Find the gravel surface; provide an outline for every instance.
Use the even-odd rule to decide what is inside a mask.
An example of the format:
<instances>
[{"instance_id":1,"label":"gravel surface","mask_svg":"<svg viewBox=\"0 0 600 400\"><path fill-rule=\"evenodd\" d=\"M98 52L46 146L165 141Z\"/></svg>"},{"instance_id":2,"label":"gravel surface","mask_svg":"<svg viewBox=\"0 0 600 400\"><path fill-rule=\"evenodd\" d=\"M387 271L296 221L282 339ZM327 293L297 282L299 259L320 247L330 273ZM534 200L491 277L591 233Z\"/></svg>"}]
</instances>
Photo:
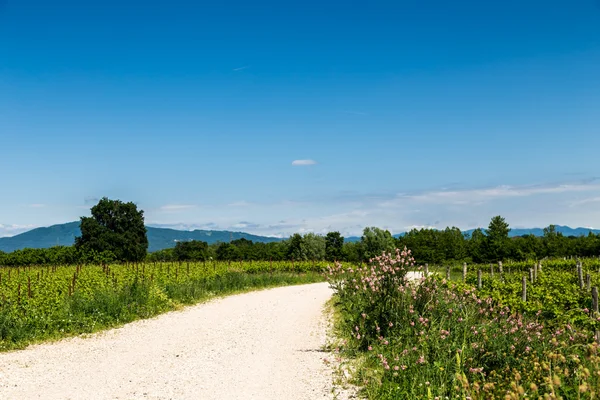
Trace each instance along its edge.
<instances>
[{"instance_id":1,"label":"gravel surface","mask_svg":"<svg viewBox=\"0 0 600 400\"><path fill-rule=\"evenodd\" d=\"M0 399L178 399L245 399L277 400L332 399L332 370L321 360L329 355L320 351L326 340L327 322L322 308L332 293L326 283L285 287L227 297L134 323L85 338L78 337L53 343L32 346L24 350L0 354Z\"/></svg>"}]
</instances>

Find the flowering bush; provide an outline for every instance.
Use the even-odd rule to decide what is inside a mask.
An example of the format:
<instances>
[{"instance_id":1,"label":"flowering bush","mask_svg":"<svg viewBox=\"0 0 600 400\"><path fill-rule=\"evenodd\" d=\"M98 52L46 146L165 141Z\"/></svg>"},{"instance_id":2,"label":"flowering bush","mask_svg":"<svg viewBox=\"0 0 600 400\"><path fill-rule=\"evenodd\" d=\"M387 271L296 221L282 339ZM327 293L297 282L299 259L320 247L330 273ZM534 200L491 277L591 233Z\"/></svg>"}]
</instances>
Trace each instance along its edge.
<instances>
[{"instance_id":1,"label":"flowering bush","mask_svg":"<svg viewBox=\"0 0 600 400\"><path fill-rule=\"evenodd\" d=\"M396 292L400 290L407 290L416 295L415 288L409 287L409 281L407 277L407 267L415 265L409 250L404 251L396 250L395 255L385 253L371 260L368 265L345 268L341 263L337 263L332 267L328 267L325 274L328 281L337 294L345 324L354 328L352 334L361 349L365 349L370 345L381 340L393 327L397 321L398 313L403 309L402 296L396 296Z\"/></svg>"},{"instance_id":2,"label":"flowering bush","mask_svg":"<svg viewBox=\"0 0 600 400\"><path fill-rule=\"evenodd\" d=\"M481 297L474 288L466 284L449 282L434 276L411 281L407 278L407 267L415 265L410 253L407 249L392 254L385 254L370 261L366 267L345 268L338 264L327 271L328 280L336 292L337 305L341 315L340 326L349 336L345 349L349 354L358 351L363 361L355 376L357 383L362 384L366 397L381 399L416 398L470 398L474 399L503 398L596 398L600 393L600 358L598 344L594 342L592 332L569 324L547 326L541 313L523 315L489 297Z\"/></svg>"}]
</instances>

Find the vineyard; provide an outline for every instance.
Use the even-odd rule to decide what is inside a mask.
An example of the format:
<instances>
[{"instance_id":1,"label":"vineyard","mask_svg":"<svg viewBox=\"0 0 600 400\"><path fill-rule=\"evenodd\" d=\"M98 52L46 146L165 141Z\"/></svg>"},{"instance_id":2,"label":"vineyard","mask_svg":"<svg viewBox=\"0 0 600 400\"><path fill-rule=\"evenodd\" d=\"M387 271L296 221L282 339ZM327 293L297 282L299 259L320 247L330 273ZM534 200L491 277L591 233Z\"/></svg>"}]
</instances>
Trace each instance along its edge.
<instances>
[{"instance_id":1,"label":"vineyard","mask_svg":"<svg viewBox=\"0 0 600 400\"><path fill-rule=\"evenodd\" d=\"M372 399L422 398L519 399L523 398L564 399L596 399L600 394L600 357L597 333L600 328L600 316L597 312L597 288L600 284L599 263L597 259L569 260L546 260L541 262L524 262L486 265L424 266L420 269L435 273L417 284L404 279L408 270L415 269L410 251L378 257L367 267L345 267L339 264L329 270L327 276L336 293L337 325L340 336L345 338L336 350L350 358L349 367L355 369L353 382L362 387L365 397Z\"/></svg>"},{"instance_id":2,"label":"vineyard","mask_svg":"<svg viewBox=\"0 0 600 400\"><path fill-rule=\"evenodd\" d=\"M600 329L599 325L589 316L598 303L594 304L594 288L600 287L600 260L590 258L579 261L575 260L553 260L472 265L471 266L457 265L450 267L432 267L435 272L445 276L448 281L461 281L476 289L479 297L491 297L496 303L508 306L515 311L537 314L549 324L566 323L574 323L590 329ZM466 266L467 271L466 276L463 270Z\"/></svg>"},{"instance_id":3,"label":"vineyard","mask_svg":"<svg viewBox=\"0 0 600 400\"><path fill-rule=\"evenodd\" d=\"M597 288L600 284L600 263L598 259L536 261L416 267L410 251L377 257L369 264L329 264L324 262L256 261L156 262L94 265L9 267L0 268L0 350L20 348L37 341L96 331L154 315L216 296L257 288L316 282L327 279L335 292L336 325L340 336L346 339L333 349L352 363L354 383L362 387L363 395L372 399L421 398L519 399L524 398L598 399L600 383L600 360L597 333L600 329L600 316L597 312ZM429 271L427 277L416 283L406 278L408 271Z\"/></svg>"},{"instance_id":4,"label":"vineyard","mask_svg":"<svg viewBox=\"0 0 600 400\"><path fill-rule=\"evenodd\" d=\"M161 263L139 263L100 265L5 267L0 268L0 351L23 347L35 341L97 331L141 318L145 318L219 295L238 292L250 289L322 281L321 271L325 264L313 262L224 262L209 261L205 262Z\"/></svg>"}]
</instances>

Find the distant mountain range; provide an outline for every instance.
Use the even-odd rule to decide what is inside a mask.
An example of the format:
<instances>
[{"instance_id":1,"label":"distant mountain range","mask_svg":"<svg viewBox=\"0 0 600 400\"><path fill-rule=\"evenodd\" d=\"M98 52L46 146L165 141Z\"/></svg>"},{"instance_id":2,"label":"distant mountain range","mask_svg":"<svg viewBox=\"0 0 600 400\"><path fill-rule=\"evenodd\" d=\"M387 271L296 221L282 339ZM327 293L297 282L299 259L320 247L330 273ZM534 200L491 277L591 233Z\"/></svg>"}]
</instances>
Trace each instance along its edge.
<instances>
[{"instance_id":1,"label":"distant mountain range","mask_svg":"<svg viewBox=\"0 0 600 400\"><path fill-rule=\"evenodd\" d=\"M567 226L556 225L556 231L567 237L570 236L581 236L588 235L590 231L594 234L600 234L600 230L580 227L576 228L572 228ZM530 228L512 229L509 233L509 237L513 237L527 235L532 234L535 236L543 236L543 228ZM476 229L473 229L463 232L470 235Z\"/></svg>"},{"instance_id":2,"label":"distant mountain range","mask_svg":"<svg viewBox=\"0 0 600 400\"><path fill-rule=\"evenodd\" d=\"M228 242L236 239L245 238L254 242L261 242L266 243L280 241L279 238L254 235L242 232L203 230L197 230L189 231L147 226L150 252L157 251L162 249L174 247L177 241L200 240L210 244L218 242ZM73 245L75 236L80 236L79 221L33 229L15 236L0 238L0 251L8 252L25 248L46 248L58 245ZM556 230L566 236L581 236L589 233L600 234L600 230L585 228L573 228L557 225ZM543 236L543 228L532 228L530 229L512 229L508 235L512 237L532 234L536 236ZM353 236L344 239L349 242L360 241L360 237ZM470 235L474 229L462 232ZM401 233L393 236L400 237L406 233Z\"/></svg>"},{"instance_id":3,"label":"distant mountain range","mask_svg":"<svg viewBox=\"0 0 600 400\"><path fill-rule=\"evenodd\" d=\"M587 228L573 228L566 226L556 225L556 231L560 233L564 236L582 236L587 235L590 231L594 234L600 234L600 230ZM543 236L543 228L511 228L511 231L509 233L509 237L514 237L533 234L535 236ZM345 238L345 241L352 242L357 242L362 238L354 236ZM471 235L475 229L471 229L469 230L463 231L463 234ZM407 234L403 232L392 236L396 237L401 237ZM485 227L481 229L485 231Z\"/></svg>"},{"instance_id":4,"label":"distant mountain range","mask_svg":"<svg viewBox=\"0 0 600 400\"><path fill-rule=\"evenodd\" d=\"M282 240L278 238L272 237L259 236L241 232L202 230L187 231L164 228L160 228L147 226L147 232L149 243L149 252L174 247L177 241L200 240L208 243L225 242L232 240L243 238L257 242L262 242L266 243ZM0 251L9 252L20 249L27 248L46 248L58 245L64 245L69 246L73 244L76 236L80 236L79 221L33 229L15 236L0 238Z\"/></svg>"}]
</instances>

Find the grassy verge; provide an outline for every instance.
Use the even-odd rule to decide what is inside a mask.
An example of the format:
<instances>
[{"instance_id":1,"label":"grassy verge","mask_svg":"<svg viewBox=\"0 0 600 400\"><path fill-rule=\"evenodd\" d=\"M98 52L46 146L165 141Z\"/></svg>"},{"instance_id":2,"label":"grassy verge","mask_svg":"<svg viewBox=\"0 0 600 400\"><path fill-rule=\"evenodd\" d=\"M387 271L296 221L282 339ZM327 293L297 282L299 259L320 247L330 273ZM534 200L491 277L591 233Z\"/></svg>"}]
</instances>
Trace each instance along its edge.
<instances>
[{"instance_id":1,"label":"grassy verge","mask_svg":"<svg viewBox=\"0 0 600 400\"><path fill-rule=\"evenodd\" d=\"M549 323L540 312L515 310L485 295L480 296L472 285L447 281L436 275L416 283L405 280L405 266L413 262L408 252L392 256L380 257L368 267L346 268L338 265L328 271L328 278L336 292L334 302L337 312L335 320L342 344L340 355L354 360L353 383L361 387L361 394L368 399L558 399L597 399L600 394L600 347L594 340L594 332L572 323Z\"/></svg>"},{"instance_id":2,"label":"grassy verge","mask_svg":"<svg viewBox=\"0 0 600 400\"><path fill-rule=\"evenodd\" d=\"M70 296L57 298L48 303L48 307L31 309L13 307L0 309L0 351L20 349L33 343L100 331L109 328L116 327L135 320L147 318L188 305L195 304L218 297L255 290L291 285L314 283L323 281L321 274L314 272L297 273L289 272L266 272L250 273L234 271L214 276L164 284L159 284L155 281L136 279L116 290L100 287L96 290L77 292Z\"/></svg>"}]
</instances>

